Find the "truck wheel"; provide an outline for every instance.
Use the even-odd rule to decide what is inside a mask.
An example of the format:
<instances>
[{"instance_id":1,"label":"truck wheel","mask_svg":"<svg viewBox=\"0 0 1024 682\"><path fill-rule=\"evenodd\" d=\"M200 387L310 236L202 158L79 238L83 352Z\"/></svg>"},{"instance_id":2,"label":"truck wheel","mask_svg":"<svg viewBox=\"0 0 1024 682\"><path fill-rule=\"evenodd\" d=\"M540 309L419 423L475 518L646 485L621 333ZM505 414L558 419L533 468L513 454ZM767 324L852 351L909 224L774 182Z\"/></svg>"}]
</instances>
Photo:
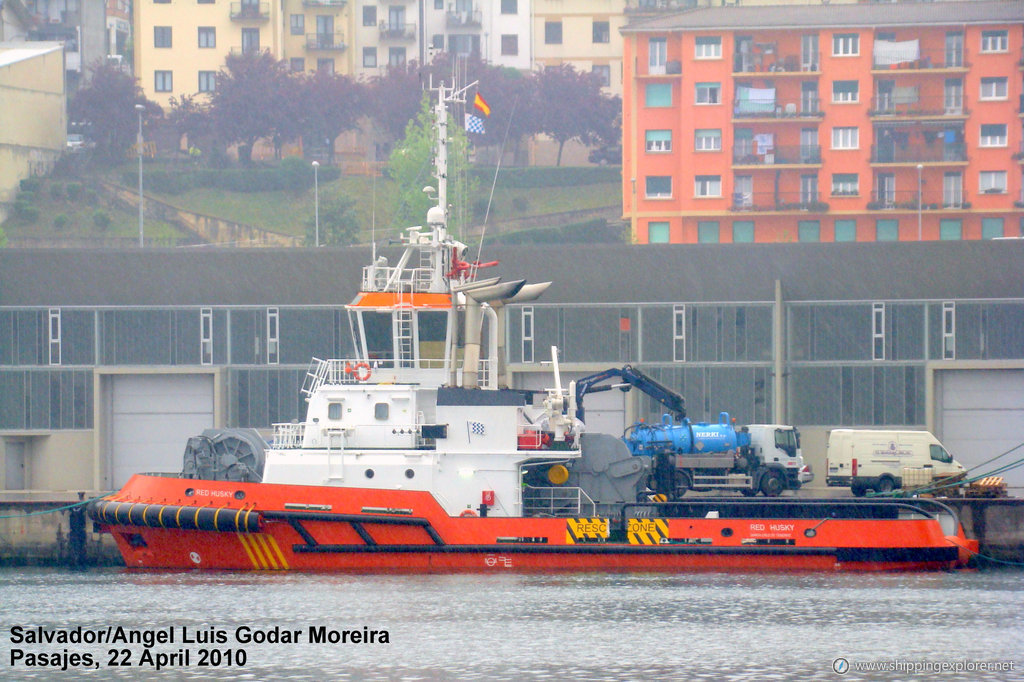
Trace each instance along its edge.
<instances>
[{"instance_id":1,"label":"truck wheel","mask_svg":"<svg viewBox=\"0 0 1024 682\"><path fill-rule=\"evenodd\" d=\"M767 497L774 497L778 496L784 491L786 486L779 472L773 471L769 471L763 475L760 486L761 492Z\"/></svg>"},{"instance_id":2,"label":"truck wheel","mask_svg":"<svg viewBox=\"0 0 1024 682\"><path fill-rule=\"evenodd\" d=\"M893 479L886 476L879 479L877 486L877 493L886 494L890 493L894 490L895 486Z\"/></svg>"},{"instance_id":3,"label":"truck wheel","mask_svg":"<svg viewBox=\"0 0 1024 682\"><path fill-rule=\"evenodd\" d=\"M689 475L689 474L683 471L677 471L675 477L675 494L676 498L680 498L684 496L687 491L692 488L692 480Z\"/></svg>"}]
</instances>

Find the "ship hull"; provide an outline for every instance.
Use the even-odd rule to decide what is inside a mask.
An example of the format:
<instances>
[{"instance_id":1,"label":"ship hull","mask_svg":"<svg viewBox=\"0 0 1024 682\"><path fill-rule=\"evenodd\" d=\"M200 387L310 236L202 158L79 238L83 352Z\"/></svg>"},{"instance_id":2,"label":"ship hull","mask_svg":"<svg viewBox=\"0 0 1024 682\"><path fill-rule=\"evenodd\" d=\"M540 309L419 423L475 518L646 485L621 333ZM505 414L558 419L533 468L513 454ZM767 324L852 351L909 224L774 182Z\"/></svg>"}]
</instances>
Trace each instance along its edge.
<instances>
[{"instance_id":1,"label":"ship hull","mask_svg":"<svg viewBox=\"0 0 1024 682\"><path fill-rule=\"evenodd\" d=\"M113 535L128 568L390 572L615 571L858 571L947 570L964 564L974 547L958 527L948 536L937 518L912 512L913 506L899 503L855 503L843 501L749 501L707 498L681 503L621 505L615 515L587 518L449 516L428 492L314 486L222 482L137 475L119 493L89 506L92 517Z\"/></svg>"}]
</instances>

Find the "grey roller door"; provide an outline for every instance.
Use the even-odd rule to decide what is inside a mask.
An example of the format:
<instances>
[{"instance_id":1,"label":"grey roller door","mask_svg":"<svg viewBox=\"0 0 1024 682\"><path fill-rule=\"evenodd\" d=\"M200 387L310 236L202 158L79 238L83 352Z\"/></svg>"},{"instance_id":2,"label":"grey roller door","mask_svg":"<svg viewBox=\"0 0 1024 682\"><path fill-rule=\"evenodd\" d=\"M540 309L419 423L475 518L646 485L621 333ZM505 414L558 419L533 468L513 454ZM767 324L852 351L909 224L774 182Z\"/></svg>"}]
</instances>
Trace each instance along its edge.
<instances>
[{"instance_id":1,"label":"grey roller door","mask_svg":"<svg viewBox=\"0 0 1024 682\"><path fill-rule=\"evenodd\" d=\"M980 369L976 370L944 370L937 372L936 394L938 398L936 435L957 459L967 467L971 467L1008 450L1024 441L1024 370L1010 369ZM1024 457L1024 447L1011 454L972 473L979 473ZM1024 467L1002 474L1010 486L1024 487Z\"/></svg>"},{"instance_id":2,"label":"grey roller door","mask_svg":"<svg viewBox=\"0 0 1024 682\"><path fill-rule=\"evenodd\" d=\"M135 472L181 472L181 459L187 439L214 425L214 377L209 374L195 375L120 375L111 377L109 410L111 467L114 487L122 486Z\"/></svg>"}]
</instances>

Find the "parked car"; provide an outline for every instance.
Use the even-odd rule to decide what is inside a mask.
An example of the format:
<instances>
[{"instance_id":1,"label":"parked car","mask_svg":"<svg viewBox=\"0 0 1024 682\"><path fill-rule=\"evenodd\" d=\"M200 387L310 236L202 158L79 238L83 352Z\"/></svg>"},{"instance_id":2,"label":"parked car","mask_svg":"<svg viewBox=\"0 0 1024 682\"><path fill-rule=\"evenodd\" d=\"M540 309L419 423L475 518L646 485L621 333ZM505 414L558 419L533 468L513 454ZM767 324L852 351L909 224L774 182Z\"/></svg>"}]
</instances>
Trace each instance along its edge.
<instances>
[{"instance_id":1,"label":"parked car","mask_svg":"<svg viewBox=\"0 0 1024 682\"><path fill-rule=\"evenodd\" d=\"M94 148L96 143L86 139L84 135L77 133L68 133L67 138L66 147L69 152L76 152Z\"/></svg>"},{"instance_id":2,"label":"parked car","mask_svg":"<svg viewBox=\"0 0 1024 682\"><path fill-rule=\"evenodd\" d=\"M622 149L620 145L610 145L597 148L591 151L588 157L588 162L604 165L612 164L613 165L621 164L622 160Z\"/></svg>"}]
</instances>

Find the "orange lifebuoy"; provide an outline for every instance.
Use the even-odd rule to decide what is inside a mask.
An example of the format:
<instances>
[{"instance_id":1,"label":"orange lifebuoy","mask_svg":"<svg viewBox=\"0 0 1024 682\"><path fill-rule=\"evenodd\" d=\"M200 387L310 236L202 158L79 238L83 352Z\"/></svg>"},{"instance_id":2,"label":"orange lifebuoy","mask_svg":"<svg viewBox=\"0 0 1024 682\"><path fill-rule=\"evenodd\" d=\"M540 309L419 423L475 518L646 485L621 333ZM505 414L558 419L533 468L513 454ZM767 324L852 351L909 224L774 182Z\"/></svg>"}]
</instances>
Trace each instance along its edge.
<instances>
[{"instance_id":1,"label":"orange lifebuoy","mask_svg":"<svg viewBox=\"0 0 1024 682\"><path fill-rule=\"evenodd\" d=\"M469 518L479 516L476 512L471 509L466 509L460 513L460 517Z\"/></svg>"},{"instance_id":2,"label":"orange lifebuoy","mask_svg":"<svg viewBox=\"0 0 1024 682\"><path fill-rule=\"evenodd\" d=\"M360 362L355 365L353 372L354 377L357 381L362 382L369 380L371 373L371 368L366 362Z\"/></svg>"}]
</instances>

